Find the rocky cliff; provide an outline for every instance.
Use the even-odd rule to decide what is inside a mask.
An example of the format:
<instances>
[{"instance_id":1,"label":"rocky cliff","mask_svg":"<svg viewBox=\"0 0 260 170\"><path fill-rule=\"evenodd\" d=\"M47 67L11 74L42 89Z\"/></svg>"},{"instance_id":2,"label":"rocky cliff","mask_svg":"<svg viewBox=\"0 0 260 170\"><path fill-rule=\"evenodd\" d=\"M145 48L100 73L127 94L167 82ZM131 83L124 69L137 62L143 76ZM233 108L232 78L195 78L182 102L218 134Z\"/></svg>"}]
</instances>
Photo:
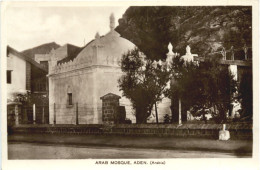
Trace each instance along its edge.
<instances>
[{"instance_id":1,"label":"rocky cliff","mask_svg":"<svg viewBox=\"0 0 260 170\"><path fill-rule=\"evenodd\" d=\"M166 57L165 55L168 51L167 47L169 42L173 43L174 51L185 55L185 49L186 45L190 45L193 53L203 57L211 56L214 52L222 50L223 47L228 50L233 46L235 50L235 54L236 59L243 59L243 47L245 44L250 47L252 46L252 8L243 6L230 7L222 6L212 7L208 6L200 7L202 6L194 7L180 7L176 6L172 7L162 6L153 6L149 7L129 7L121 19L119 19L119 25L116 29L121 35L123 37L131 41L139 47L145 54L151 58L157 59Z\"/></svg>"}]
</instances>

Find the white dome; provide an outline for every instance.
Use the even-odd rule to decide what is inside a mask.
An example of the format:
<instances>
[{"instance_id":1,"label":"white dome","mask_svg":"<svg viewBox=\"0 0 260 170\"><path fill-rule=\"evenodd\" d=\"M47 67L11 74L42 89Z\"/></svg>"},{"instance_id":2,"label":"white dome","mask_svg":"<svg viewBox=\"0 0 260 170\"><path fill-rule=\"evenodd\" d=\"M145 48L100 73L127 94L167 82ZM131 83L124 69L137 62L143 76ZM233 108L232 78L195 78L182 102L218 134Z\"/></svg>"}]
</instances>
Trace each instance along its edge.
<instances>
[{"instance_id":1,"label":"white dome","mask_svg":"<svg viewBox=\"0 0 260 170\"><path fill-rule=\"evenodd\" d=\"M89 58L95 61L100 64L99 60L100 61L104 61L107 57L112 58L121 59L123 54L135 48L135 45L127 39L120 37L120 34L113 30L112 29L109 33L104 36L99 37L97 36L95 40L91 42L79 53L77 57L80 58ZM94 59L97 58L96 60Z\"/></svg>"}]
</instances>

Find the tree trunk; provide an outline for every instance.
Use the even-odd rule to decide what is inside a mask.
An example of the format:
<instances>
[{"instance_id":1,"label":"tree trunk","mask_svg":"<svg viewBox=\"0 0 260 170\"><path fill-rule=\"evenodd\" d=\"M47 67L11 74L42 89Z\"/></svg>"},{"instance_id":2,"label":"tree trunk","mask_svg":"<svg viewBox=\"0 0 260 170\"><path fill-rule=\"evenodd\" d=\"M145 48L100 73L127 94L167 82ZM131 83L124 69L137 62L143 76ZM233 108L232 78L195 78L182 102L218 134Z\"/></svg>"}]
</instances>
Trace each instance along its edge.
<instances>
[{"instance_id":1,"label":"tree trunk","mask_svg":"<svg viewBox=\"0 0 260 170\"><path fill-rule=\"evenodd\" d=\"M206 125L207 123L207 119L205 115L205 111L203 111L203 119L205 123Z\"/></svg>"},{"instance_id":2,"label":"tree trunk","mask_svg":"<svg viewBox=\"0 0 260 170\"><path fill-rule=\"evenodd\" d=\"M171 103L172 101L171 108L172 115L171 122L174 123L178 123L178 115L179 117L178 108L178 99L174 98L176 99L172 99Z\"/></svg>"},{"instance_id":3,"label":"tree trunk","mask_svg":"<svg viewBox=\"0 0 260 170\"><path fill-rule=\"evenodd\" d=\"M139 107L137 108L136 109L136 124L146 124L147 122L147 115L145 111L143 110L145 109L141 109L144 107Z\"/></svg>"}]
</instances>

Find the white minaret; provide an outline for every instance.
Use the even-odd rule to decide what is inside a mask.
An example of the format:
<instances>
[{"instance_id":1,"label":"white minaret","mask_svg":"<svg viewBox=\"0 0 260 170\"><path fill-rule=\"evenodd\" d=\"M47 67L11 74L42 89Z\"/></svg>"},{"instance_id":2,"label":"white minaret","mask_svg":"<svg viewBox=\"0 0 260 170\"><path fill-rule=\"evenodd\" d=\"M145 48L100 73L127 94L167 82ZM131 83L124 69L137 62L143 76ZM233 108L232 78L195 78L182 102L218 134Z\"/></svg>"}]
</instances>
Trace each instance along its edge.
<instances>
[{"instance_id":1,"label":"white minaret","mask_svg":"<svg viewBox=\"0 0 260 170\"><path fill-rule=\"evenodd\" d=\"M169 43L168 46L168 53L165 55L167 55L166 62L168 72L170 69L170 65L173 59L173 58L177 56L177 52L176 55L173 51L173 47L171 43ZM170 89L170 81L167 83L167 87L165 88Z\"/></svg>"},{"instance_id":2,"label":"white minaret","mask_svg":"<svg viewBox=\"0 0 260 170\"><path fill-rule=\"evenodd\" d=\"M174 52L172 51L173 49L173 47L171 43L169 43L168 48L168 53L166 54L167 56L167 58L166 61L168 65L172 60L174 56L175 57L176 56Z\"/></svg>"},{"instance_id":3,"label":"white minaret","mask_svg":"<svg viewBox=\"0 0 260 170\"><path fill-rule=\"evenodd\" d=\"M189 45L187 45L186 50L186 54L181 57L183 59L184 59L185 62L194 62L194 56L199 56L197 54L193 54L191 53L191 49Z\"/></svg>"},{"instance_id":4,"label":"white minaret","mask_svg":"<svg viewBox=\"0 0 260 170\"><path fill-rule=\"evenodd\" d=\"M112 32L115 28L115 18L113 12L110 16L110 29Z\"/></svg>"},{"instance_id":5,"label":"white minaret","mask_svg":"<svg viewBox=\"0 0 260 170\"><path fill-rule=\"evenodd\" d=\"M168 46L168 51L167 56L173 56L174 54L172 50L173 50L173 47L171 43L169 43Z\"/></svg>"},{"instance_id":6,"label":"white minaret","mask_svg":"<svg viewBox=\"0 0 260 170\"><path fill-rule=\"evenodd\" d=\"M189 45L187 45L186 50L186 55L191 55L191 49Z\"/></svg>"}]
</instances>

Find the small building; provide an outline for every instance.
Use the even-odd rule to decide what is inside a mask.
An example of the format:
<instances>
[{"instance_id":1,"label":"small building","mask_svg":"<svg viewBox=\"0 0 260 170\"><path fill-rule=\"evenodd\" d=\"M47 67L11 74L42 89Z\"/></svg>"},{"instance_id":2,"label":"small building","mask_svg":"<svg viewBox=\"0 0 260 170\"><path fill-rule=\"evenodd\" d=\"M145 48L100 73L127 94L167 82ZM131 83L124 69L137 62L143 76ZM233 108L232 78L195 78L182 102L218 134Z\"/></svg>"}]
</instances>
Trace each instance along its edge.
<instances>
[{"instance_id":1,"label":"small building","mask_svg":"<svg viewBox=\"0 0 260 170\"><path fill-rule=\"evenodd\" d=\"M122 55L135 47L133 43L123 38L114 30L115 26L115 19L112 14L110 17L110 30L106 35L102 36L97 33L94 40L91 41L82 48L67 44L55 50L50 53L49 68L49 101L50 123L56 122L58 124L76 124L75 115L78 108L78 118L79 124L102 124L102 102L100 98L108 93L112 93L121 97L123 93L119 91L118 82L119 77L123 74L121 70L120 65ZM121 98L121 105L125 104L128 115L134 117L132 113L130 102L125 98Z\"/></svg>"},{"instance_id":2,"label":"small building","mask_svg":"<svg viewBox=\"0 0 260 170\"><path fill-rule=\"evenodd\" d=\"M8 116L10 119L9 123L12 124L11 118L14 121L15 114L19 117L19 121L15 123L32 123L33 119L32 106L34 103L36 106L45 107L45 117L43 118L39 111L35 118L38 123L48 122L48 82L46 77L47 73L47 69L40 64L39 64L32 59L24 55L13 48L7 45L7 68L6 72L7 76L7 98ZM37 108L38 110L43 110L41 109Z\"/></svg>"}]
</instances>

